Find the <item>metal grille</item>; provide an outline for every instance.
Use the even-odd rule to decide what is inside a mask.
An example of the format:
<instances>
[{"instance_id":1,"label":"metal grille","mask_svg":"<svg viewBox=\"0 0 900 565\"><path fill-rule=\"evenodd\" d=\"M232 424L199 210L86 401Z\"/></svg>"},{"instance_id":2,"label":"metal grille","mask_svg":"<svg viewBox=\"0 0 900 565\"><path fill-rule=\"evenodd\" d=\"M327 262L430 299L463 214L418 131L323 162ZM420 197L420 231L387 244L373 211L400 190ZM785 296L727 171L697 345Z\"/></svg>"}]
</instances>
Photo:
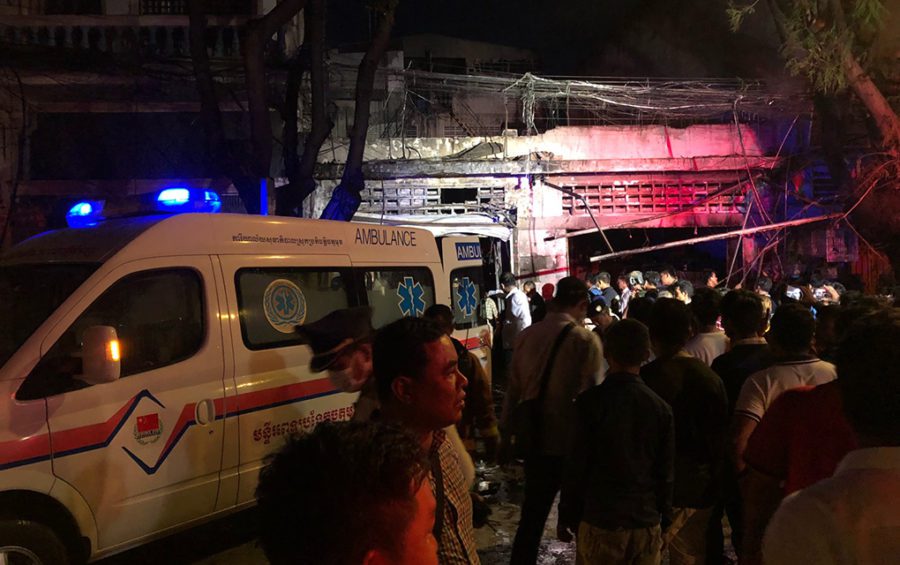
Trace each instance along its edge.
<instances>
[{"instance_id":1,"label":"metal grille","mask_svg":"<svg viewBox=\"0 0 900 565\"><path fill-rule=\"evenodd\" d=\"M503 207L505 191L503 186L453 187L401 185L393 184L383 184L370 182L361 195L362 199L360 210L366 213L381 214L414 214L449 215L482 212ZM476 188L475 197L458 203L456 198L442 198L442 191L457 191ZM452 204L444 203L453 200Z\"/></svg>"},{"instance_id":2,"label":"metal grille","mask_svg":"<svg viewBox=\"0 0 900 565\"><path fill-rule=\"evenodd\" d=\"M141 0L140 7L141 15L182 15L187 14L187 10L188 4L187 0ZM251 0L214 0L207 3L207 13L214 15L252 15L251 8L252 4Z\"/></svg>"},{"instance_id":3,"label":"metal grille","mask_svg":"<svg viewBox=\"0 0 900 565\"><path fill-rule=\"evenodd\" d=\"M658 178L621 178L605 180L595 184L561 186L581 196L563 195L562 200L563 215L572 216L588 216L585 203L594 214L613 215L637 215L675 212L690 206L696 214L722 214L739 213L744 201L743 193L737 188L722 194L718 193L734 186L737 180L700 181Z\"/></svg>"}]
</instances>

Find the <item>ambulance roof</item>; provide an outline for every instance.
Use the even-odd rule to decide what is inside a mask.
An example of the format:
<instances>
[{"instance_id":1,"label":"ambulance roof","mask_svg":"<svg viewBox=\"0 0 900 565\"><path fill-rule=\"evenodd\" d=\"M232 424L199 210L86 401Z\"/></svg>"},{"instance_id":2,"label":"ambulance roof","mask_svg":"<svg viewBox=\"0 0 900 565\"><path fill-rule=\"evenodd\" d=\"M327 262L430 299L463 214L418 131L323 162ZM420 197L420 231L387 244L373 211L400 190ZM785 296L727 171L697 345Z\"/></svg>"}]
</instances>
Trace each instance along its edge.
<instances>
[{"instance_id":1,"label":"ambulance roof","mask_svg":"<svg viewBox=\"0 0 900 565\"><path fill-rule=\"evenodd\" d=\"M0 264L48 262L104 262L116 254L123 260L179 255L214 254L263 254L300 255L304 254L343 255L376 263L413 261L436 262L440 261L433 235L421 229L321 220L235 214L182 214L167 216L150 216L104 221L95 226L50 231L22 242L0 257Z\"/></svg>"}]
</instances>

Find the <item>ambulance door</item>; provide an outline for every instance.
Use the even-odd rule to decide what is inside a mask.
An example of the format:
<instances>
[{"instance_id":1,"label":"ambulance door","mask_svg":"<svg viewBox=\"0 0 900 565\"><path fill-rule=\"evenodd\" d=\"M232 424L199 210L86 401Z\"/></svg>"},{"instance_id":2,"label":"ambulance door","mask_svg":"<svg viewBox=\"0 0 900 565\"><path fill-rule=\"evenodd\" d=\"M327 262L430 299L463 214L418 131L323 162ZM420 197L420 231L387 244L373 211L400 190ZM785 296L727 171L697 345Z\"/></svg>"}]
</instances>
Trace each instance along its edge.
<instances>
[{"instance_id":1,"label":"ambulance door","mask_svg":"<svg viewBox=\"0 0 900 565\"><path fill-rule=\"evenodd\" d=\"M341 393L332 386L325 373L310 373L308 366L312 355L309 346L298 343L295 326L316 321L331 312L359 304L353 285L349 258L343 255L255 256L247 255L219 256L226 287L230 329L233 338L235 395L228 398L228 413L238 419L239 469L224 469L225 476L238 476L237 503L243 505L253 502L259 473L268 455L282 446L290 434L309 431L320 422L350 420L357 394Z\"/></svg>"},{"instance_id":2,"label":"ambulance door","mask_svg":"<svg viewBox=\"0 0 900 565\"><path fill-rule=\"evenodd\" d=\"M491 356L492 334L491 329L485 318L483 302L487 291L484 284L484 271L480 243L477 237L450 237L441 239L443 266L449 285L451 306L453 310L455 331L453 335L477 356L489 376L491 373Z\"/></svg>"},{"instance_id":3,"label":"ambulance door","mask_svg":"<svg viewBox=\"0 0 900 565\"><path fill-rule=\"evenodd\" d=\"M210 514L216 506L223 441L223 352L212 265L208 255L134 261L114 270L98 284L48 336L42 347L42 358L25 383L29 395L46 397L54 474L77 490L88 503L98 523L98 551L106 550ZM121 359L120 377L111 383L88 385L77 378L81 375L82 341L87 329L99 326L116 329Z\"/></svg>"}]
</instances>

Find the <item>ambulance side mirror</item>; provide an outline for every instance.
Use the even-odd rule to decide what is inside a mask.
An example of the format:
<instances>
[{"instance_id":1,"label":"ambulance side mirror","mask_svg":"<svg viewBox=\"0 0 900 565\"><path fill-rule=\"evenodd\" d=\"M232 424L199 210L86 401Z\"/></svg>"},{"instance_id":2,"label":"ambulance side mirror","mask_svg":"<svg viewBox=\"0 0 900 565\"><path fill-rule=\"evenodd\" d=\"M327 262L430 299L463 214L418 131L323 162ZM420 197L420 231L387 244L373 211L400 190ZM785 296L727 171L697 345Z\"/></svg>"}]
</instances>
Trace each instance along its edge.
<instances>
[{"instance_id":1,"label":"ambulance side mirror","mask_svg":"<svg viewBox=\"0 0 900 565\"><path fill-rule=\"evenodd\" d=\"M121 350L115 327L98 325L88 327L83 334L82 358L83 368L83 373L80 380L92 385L114 382L119 379L121 370Z\"/></svg>"}]
</instances>

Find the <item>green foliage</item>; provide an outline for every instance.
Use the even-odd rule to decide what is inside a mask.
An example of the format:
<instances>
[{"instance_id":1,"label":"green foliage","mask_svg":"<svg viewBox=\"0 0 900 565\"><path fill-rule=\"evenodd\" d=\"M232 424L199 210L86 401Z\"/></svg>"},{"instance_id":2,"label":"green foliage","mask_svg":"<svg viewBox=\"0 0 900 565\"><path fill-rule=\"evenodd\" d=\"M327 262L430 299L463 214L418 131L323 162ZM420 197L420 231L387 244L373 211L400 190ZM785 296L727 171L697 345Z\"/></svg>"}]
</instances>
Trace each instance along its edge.
<instances>
[{"instance_id":1,"label":"green foliage","mask_svg":"<svg viewBox=\"0 0 900 565\"><path fill-rule=\"evenodd\" d=\"M775 18L785 36L782 51L788 69L792 74L806 76L816 90L827 93L841 90L847 86L843 63L846 57L855 56L864 59L865 50L881 26L887 13L882 0L770 0L769 4ZM733 0L726 10L733 30L737 30L745 18L754 13L759 0L748 4Z\"/></svg>"},{"instance_id":2,"label":"green foliage","mask_svg":"<svg viewBox=\"0 0 900 565\"><path fill-rule=\"evenodd\" d=\"M746 5L740 4L730 0L726 9L726 13L730 23L730 27L733 32L737 32L740 28L743 22L746 17L754 14L759 0L755 0L752 4Z\"/></svg>"}]
</instances>

